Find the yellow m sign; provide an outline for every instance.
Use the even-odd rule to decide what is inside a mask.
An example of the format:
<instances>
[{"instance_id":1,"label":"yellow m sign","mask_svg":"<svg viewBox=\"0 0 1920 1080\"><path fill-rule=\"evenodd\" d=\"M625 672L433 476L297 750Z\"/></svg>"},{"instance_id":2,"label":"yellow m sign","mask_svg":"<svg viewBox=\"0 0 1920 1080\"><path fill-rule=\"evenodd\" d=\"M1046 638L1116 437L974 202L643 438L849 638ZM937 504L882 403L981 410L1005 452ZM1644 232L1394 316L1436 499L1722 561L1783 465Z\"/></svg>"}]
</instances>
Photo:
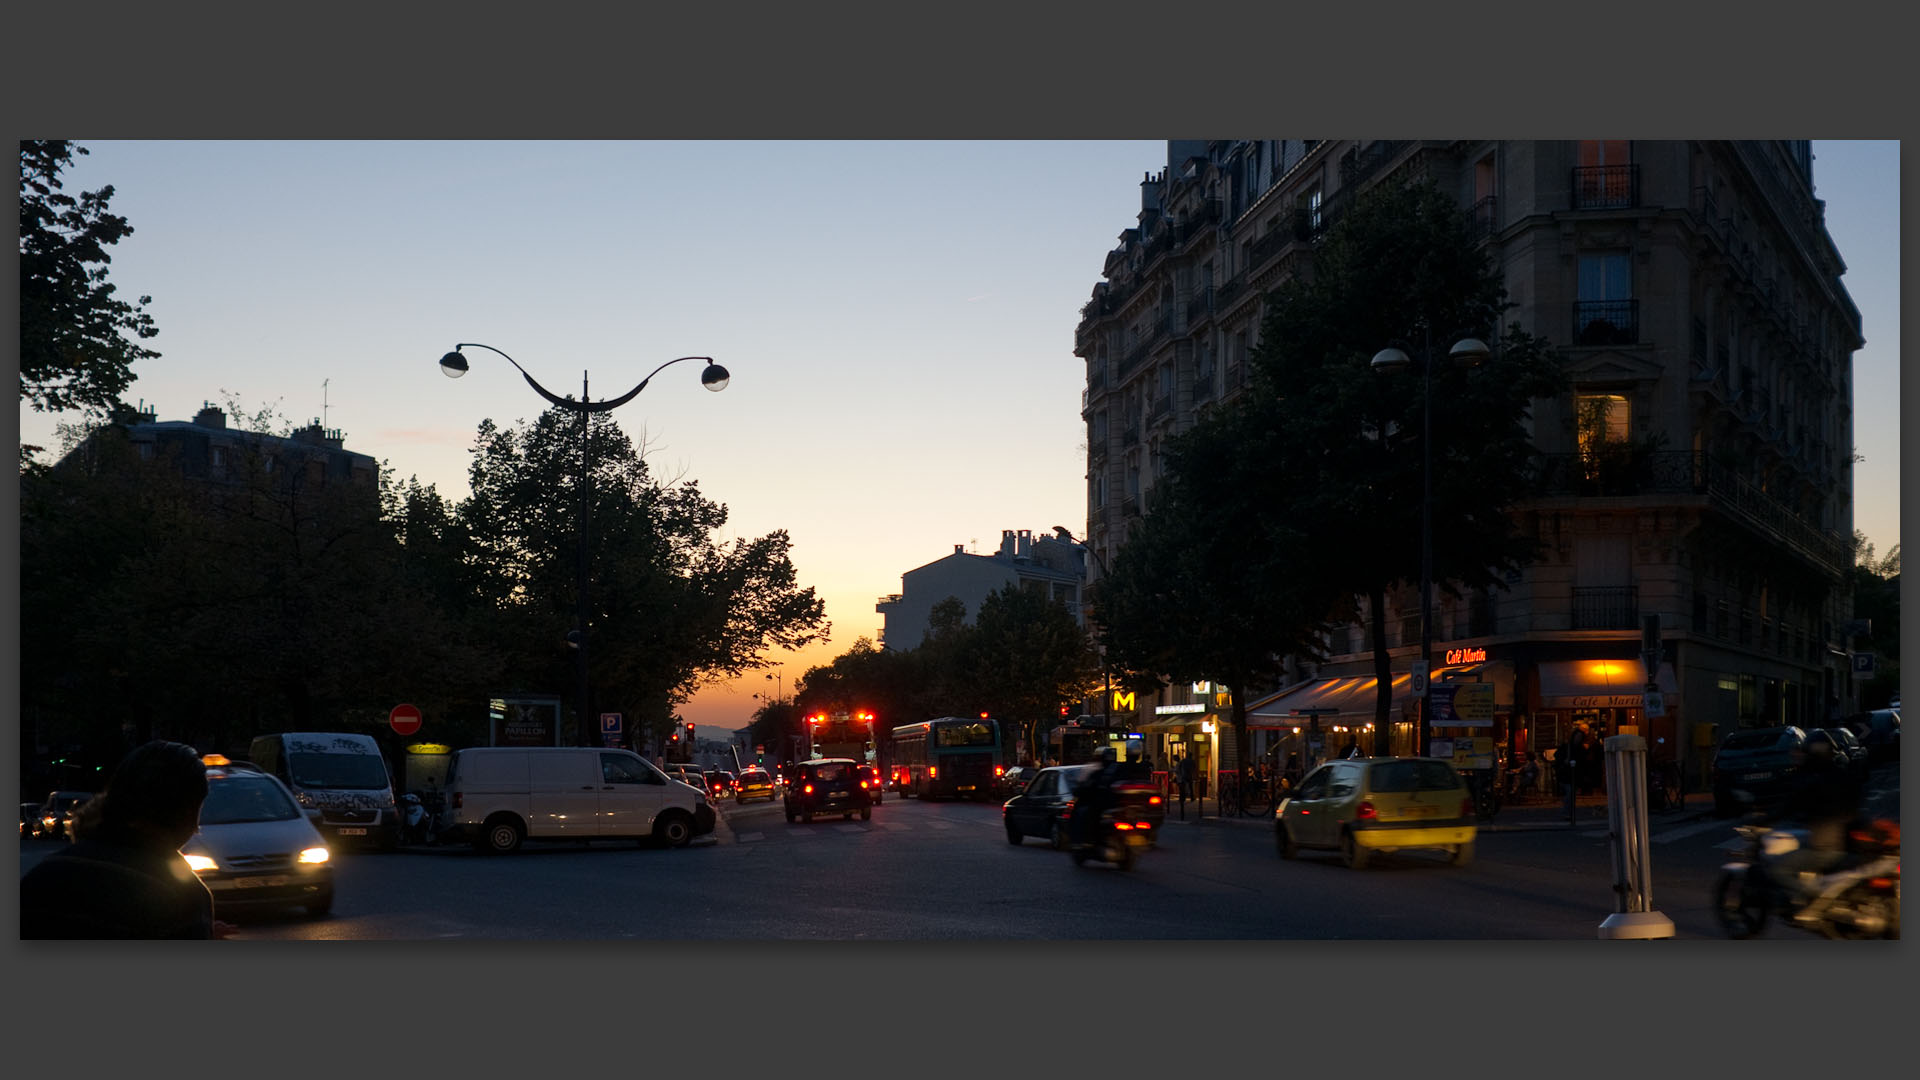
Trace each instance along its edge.
<instances>
[{"instance_id":1,"label":"yellow m sign","mask_svg":"<svg viewBox=\"0 0 1920 1080\"><path fill-rule=\"evenodd\" d=\"M1135 693L1130 691L1116 690L1113 692L1111 709L1115 711L1133 711L1137 709Z\"/></svg>"}]
</instances>

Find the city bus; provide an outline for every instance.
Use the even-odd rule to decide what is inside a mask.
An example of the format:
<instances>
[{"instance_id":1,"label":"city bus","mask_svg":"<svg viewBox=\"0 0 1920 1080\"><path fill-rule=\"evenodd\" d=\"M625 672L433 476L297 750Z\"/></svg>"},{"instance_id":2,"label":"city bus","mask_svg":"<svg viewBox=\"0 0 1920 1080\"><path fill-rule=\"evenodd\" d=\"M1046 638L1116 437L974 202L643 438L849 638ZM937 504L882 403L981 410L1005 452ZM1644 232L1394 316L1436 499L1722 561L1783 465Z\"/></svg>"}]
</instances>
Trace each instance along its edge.
<instances>
[{"instance_id":1,"label":"city bus","mask_svg":"<svg viewBox=\"0 0 1920 1080\"><path fill-rule=\"evenodd\" d=\"M1006 771L998 722L990 718L943 717L924 722L893 728L890 741L893 776L898 782L903 796L986 799L992 797L996 779Z\"/></svg>"}]
</instances>

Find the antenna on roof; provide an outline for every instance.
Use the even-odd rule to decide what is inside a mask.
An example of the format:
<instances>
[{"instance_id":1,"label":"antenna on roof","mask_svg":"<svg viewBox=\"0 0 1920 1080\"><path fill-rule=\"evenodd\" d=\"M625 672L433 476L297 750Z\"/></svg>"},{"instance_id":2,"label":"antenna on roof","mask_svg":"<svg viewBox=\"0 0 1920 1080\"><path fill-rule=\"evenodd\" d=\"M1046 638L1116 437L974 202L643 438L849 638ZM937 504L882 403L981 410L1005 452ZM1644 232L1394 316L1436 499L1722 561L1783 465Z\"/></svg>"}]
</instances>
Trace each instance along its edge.
<instances>
[{"instance_id":1,"label":"antenna on roof","mask_svg":"<svg viewBox=\"0 0 1920 1080\"><path fill-rule=\"evenodd\" d=\"M326 416L328 409L327 391L331 378L323 380L323 409L322 422L321 427L325 427Z\"/></svg>"}]
</instances>

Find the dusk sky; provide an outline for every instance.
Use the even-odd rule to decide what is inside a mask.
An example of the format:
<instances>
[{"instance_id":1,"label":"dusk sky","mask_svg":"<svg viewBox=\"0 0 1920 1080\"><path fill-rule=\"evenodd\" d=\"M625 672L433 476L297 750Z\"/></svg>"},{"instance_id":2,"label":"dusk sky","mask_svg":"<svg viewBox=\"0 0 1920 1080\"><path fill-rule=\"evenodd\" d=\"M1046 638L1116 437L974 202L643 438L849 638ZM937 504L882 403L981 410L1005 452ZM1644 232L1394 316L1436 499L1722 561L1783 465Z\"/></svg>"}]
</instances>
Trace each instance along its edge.
<instances>
[{"instance_id":1,"label":"dusk sky","mask_svg":"<svg viewBox=\"0 0 1920 1080\"><path fill-rule=\"evenodd\" d=\"M963 546L990 553L1003 530L1085 526L1084 364L1071 353L1078 314L1120 232L1136 223L1143 175L1165 166L1165 142L128 142L91 142L62 179L68 194L114 185L112 206L136 231L112 250L111 279L125 298L151 294L160 357L137 364L129 396L168 420L189 420L203 402L272 409L297 426L316 419L344 432L345 444L460 501L477 424L532 419L545 406L504 358L473 349L466 378L445 379L436 360L459 341L499 347L556 394L578 394L584 371L595 399L622 394L665 360L709 354L731 370L732 384L719 395L701 389L697 362L670 367L613 416L630 436L645 440L656 476L688 478L731 512L725 539L789 530L800 581L825 599L832 640L805 652L770 656L791 680L878 632L877 598L900 590L901 574ZM1814 177L1867 341L1855 358L1856 521L1882 556L1899 541L1899 143L1815 141ZM713 728L741 728L774 682L756 673L700 692L680 715ZM55 417L21 408L21 440L56 447Z\"/></svg>"}]
</instances>

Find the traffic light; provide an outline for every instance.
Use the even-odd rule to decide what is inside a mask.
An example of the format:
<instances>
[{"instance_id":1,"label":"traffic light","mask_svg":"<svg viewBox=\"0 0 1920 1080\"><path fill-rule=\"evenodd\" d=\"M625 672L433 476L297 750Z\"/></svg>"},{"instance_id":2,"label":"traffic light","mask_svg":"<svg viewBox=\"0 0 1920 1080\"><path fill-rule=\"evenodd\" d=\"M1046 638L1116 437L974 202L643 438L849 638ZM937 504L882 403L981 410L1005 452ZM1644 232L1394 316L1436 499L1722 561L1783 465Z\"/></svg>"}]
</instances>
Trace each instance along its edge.
<instances>
[{"instance_id":1,"label":"traffic light","mask_svg":"<svg viewBox=\"0 0 1920 1080\"><path fill-rule=\"evenodd\" d=\"M669 742L672 744L678 744L680 737L679 732L670 733Z\"/></svg>"},{"instance_id":2,"label":"traffic light","mask_svg":"<svg viewBox=\"0 0 1920 1080\"><path fill-rule=\"evenodd\" d=\"M695 724L687 722L686 727L687 737L690 744L695 740Z\"/></svg>"}]
</instances>

